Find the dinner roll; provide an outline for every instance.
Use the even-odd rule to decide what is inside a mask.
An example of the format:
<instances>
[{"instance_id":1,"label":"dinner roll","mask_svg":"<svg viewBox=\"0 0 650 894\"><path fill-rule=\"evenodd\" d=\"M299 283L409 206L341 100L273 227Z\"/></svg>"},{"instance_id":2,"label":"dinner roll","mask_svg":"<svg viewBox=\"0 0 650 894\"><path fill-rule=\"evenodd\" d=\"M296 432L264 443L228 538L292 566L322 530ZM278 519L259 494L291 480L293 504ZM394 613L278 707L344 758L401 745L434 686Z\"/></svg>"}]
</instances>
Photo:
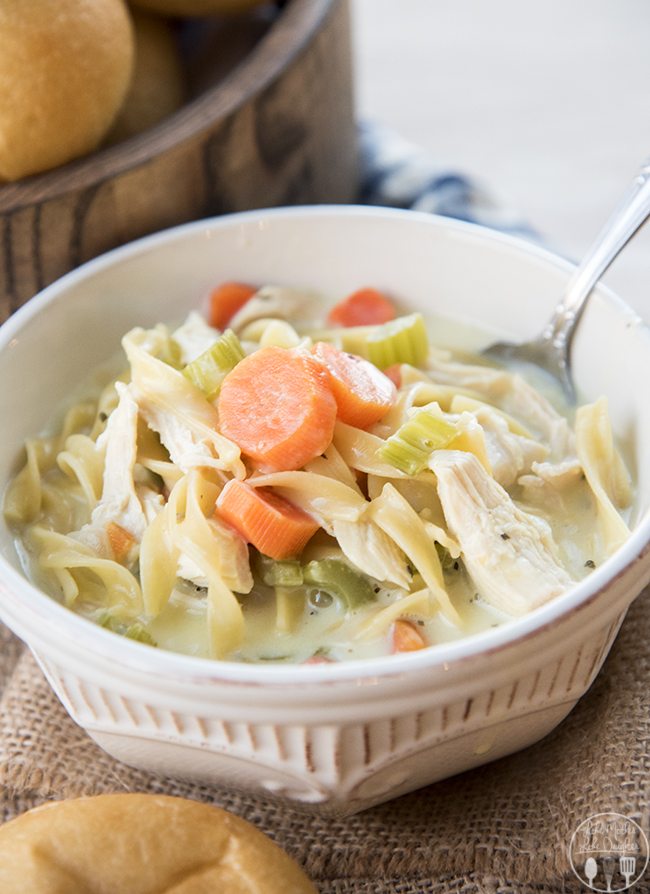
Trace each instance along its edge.
<instances>
[{"instance_id":1,"label":"dinner roll","mask_svg":"<svg viewBox=\"0 0 650 894\"><path fill-rule=\"evenodd\" d=\"M131 84L121 109L107 139L110 144L127 138L150 127L182 106L185 91L184 76L179 52L170 27L161 17L136 11L133 16L135 37L135 60Z\"/></svg>"},{"instance_id":2,"label":"dinner roll","mask_svg":"<svg viewBox=\"0 0 650 894\"><path fill-rule=\"evenodd\" d=\"M259 5L268 0L131 0L132 5L164 15L189 17L224 13L229 14L241 12Z\"/></svg>"},{"instance_id":3,"label":"dinner roll","mask_svg":"<svg viewBox=\"0 0 650 894\"><path fill-rule=\"evenodd\" d=\"M0 4L0 179L13 180L60 165L97 147L108 131L126 94L132 72L133 40L130 14L121 0L6 0Z\"/></svg>"},{"instance_id":4,"label":"dinner roll","mask_svg":"<svg viewBox=\"0 0 650 894\"><path fill-rule=\"evenodd\" d=\"M111 794L45 804L0 827L0 891L4 894L89 894L117 894L145 894L171 892L175 894L249 894L252 890L272 894L316 894L316 889L293 860L261 832L247 822L223 810L202 803L175 797L135 794Z\"/></svg>"}]
</instances>

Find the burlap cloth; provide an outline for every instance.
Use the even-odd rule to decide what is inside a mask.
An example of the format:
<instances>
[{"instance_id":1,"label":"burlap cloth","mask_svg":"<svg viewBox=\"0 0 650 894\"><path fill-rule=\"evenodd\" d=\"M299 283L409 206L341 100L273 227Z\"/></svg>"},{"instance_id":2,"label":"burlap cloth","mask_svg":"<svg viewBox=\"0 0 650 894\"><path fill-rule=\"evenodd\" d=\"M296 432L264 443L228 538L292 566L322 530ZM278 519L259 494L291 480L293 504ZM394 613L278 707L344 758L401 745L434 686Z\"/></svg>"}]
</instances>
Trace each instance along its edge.
<instances>
[{"instance_id":1,"label":"burlap cloth","mask_svg":"<svg viewBox=\"0 0 650 894\"><path fill-rule=\"evenodd\" d=\"M633 818L647 831L650 818L650 593L648 589L631 609L610 656L595 684L566 721L545 740L523 752L346 819L320 818L286 806L132 770L108 757L72 722L50 690L32 657L0 624L1 660L0 803L5 820L47 799L111 791L133 790L174 794L217 803L259 826L298 860L323 893L334 894L534 894L584 891L568 866L567 845L575 828L586 818L601 811L615 811ZM633 889L641 894L650 892L650 875Z\"/></svg>"}]
</instances>

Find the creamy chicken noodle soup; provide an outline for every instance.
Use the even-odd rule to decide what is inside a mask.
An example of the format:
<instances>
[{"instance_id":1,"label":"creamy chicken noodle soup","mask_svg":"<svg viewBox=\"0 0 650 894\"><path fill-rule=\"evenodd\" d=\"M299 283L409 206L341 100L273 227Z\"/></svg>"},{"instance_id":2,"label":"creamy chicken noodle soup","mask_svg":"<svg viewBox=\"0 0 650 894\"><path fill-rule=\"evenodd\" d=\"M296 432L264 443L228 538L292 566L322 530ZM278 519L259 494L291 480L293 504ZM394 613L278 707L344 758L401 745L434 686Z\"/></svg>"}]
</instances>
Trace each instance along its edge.
<instances>
[{"instance_id":1,"label":"creamy chicken noodle soup","mask_svg":"<svg viewBox=\"0 0 650 894\"><path fill-rule=\"evenodd\" d=\"M323 321L324 301L316 296L277 286L251 287L227 282L213 291L207 320L194 311L180 327L137 328L125 334L119 375L95 375L95 392L76 401L46 434L26 442L26 461L5 495L4 509L28 573L37 584L70 609L114 632L158 647L197 656L252 662L338 661L415 650L472 634L525 614L563 593L609 556L629 535L623 512L633 499L629 475L614 443L605 399L578 409L572 422L521 376L435 344L420 313L399 315L390 299L373 289L361 289L332 306Z\"/></svg>"}]
</instances>

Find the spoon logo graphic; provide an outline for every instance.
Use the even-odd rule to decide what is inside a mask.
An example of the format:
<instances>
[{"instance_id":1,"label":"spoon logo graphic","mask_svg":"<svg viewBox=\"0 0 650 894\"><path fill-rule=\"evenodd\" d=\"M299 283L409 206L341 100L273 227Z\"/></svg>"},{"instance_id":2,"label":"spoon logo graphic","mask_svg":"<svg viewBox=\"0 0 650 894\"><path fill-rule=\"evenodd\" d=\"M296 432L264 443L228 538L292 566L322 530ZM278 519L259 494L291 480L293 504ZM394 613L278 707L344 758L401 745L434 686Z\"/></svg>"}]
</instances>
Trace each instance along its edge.
<instances>
[{"instance_id":1,"label":"spoon logo graphic","mask_svg":"<svg viewBox=\"0 0 650 894\"><path fill-rule=\"evenodd\" d=\"M601 813L590 817L581 823L573 834L569 847L569 857L573 871L582 883L594 892L624 892L641 880L647 868L650 848L645 833L637 823L624 815L613 813Z\"/></svg>"}]
</instances>

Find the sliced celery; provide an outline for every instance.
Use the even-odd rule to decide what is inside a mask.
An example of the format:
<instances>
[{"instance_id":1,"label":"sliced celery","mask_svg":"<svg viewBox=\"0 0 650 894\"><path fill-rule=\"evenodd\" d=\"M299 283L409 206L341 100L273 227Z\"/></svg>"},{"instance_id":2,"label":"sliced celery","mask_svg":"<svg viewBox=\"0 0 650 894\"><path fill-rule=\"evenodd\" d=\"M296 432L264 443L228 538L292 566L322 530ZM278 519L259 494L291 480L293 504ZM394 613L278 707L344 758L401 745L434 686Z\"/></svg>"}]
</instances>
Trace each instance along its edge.
<instances>
[{"instance_id":1,"label":"sliced celery","mask_svg":"<svg viewBox=\"0 0 650 894\"><path fill-rule=\"evenodd\" d=\"M314 341L332 342L339 345L345 351L363 357L382 369L397 363L408 363L415 367L421 366L426 362L429 351L429 343L425 324L421 314L416 313L401 317L381 325L348 327L333 329L310 330L308 333Z\"/></svg>"},{"instance_id":2,"label":"sliced celery","mask_svg":"<svg viewBox=\"0 0 650 894\"><path fill-rule=\"evenodd\" d=\"M343 327L327 329L309 329L304 333L315 342L321 341L335 344L346 352L367 358L367 338L375 330L377 326L355 326L353 327Z\"/></svg>"},{"instance_id":3,"label":"sliced celery","mask_svg":"<svg viewBox=\"0 0 650 894\"><path fill-rule=\"evenodd\" d=\"M245 356L240 341L232 330L227 329L214 344L186 366L183 371L184 375L204 393L209 400L213 399L218 393L224 378Z\"/></svg>"},{"instance_id":4,"label":"sliced celery","mask_svg":"<svg viewBox=\"0 0 650 894\"><path fill-rule=\"evenodd\" d=\"M417 367L424 365L427 359L429 351L429 343L425 324L422 315L417 313L406 316L400 317L375 328L367 337L366 350L368 359L380 369L384 369L394 364L401 363L407 363Z\"/></svg>"},{"instance_id":5,"label":"sliced celery","mask_svg":"<svg viewBox=\"0 0 650 894\"><path fill-rule=\"evenodd\" d=\"M375 596L373 586L366 576L352 568L345 562L339 559L324 559L309 562L303 569L304 583L312 585L340 599L351 609L373 600Z\"/></svg>"},{"instance_id":6,"label":"sliced celery","mask_svg":"<svg viewBox=\"0 0 650 894\"><path fill-rule=\"evenodd\" d=\"M115 633L151 646L156 647L157 643L141 622L126 623L111 614L109 609L96 620L103 627L110 630Z\"/></svg>"},{"instance_id":7,"label":"sliced celery","mask_svg":"<svg viewBox=\"0 0 650 894\"><path fill-rule=\"evenodd\" d=\"M283 633L290 633L294 631L304 611L305 599L304 591L295 587L291 587L275 586L276 604L276 624L279 631Z\"/></svg>"},{"instance_id":8,"label":"sliced celery","mask_svg":"<svg viewBox=\"0 0 650 894\"><path fill-rule=\"evenodd\" d=\"M256 552L253 562L253 568L256 575L267 586L287 588L301 586L303 582L303 575L300 563L295 560L275 560Z\"/></svg>"},{"instance_id":9,"label":"sliced celery","mask_svg":"<svg viewBox=\"0 0 650 894\"><path fill-rule=\"evenodd\" d=\"M130 624L125 631L123 635L129 638L146 644L152 646L157 646L157 643L151 635L141 623Z\"/></svg>"},{"instance_id":10,"label":"sliced celery","mask_svg":"<svg viewBox=\"0 0 650 894\"><path fill-rule=\"evenodd\" d=\"M340 335L341 347L345 351L362 357L368 359L368 339L371 333L375 331L376 326L361 326L357 327L348 327L340 330Z\"/></svg>"},{"instance_id":11,"label":"sliced celery","mask_svg":"<svg viewBox=\"0 0 650 894\"><path fill-rule=\"evenodd\" d=\"M415 475L424 469L433 450L442 449L448 445L458 433L454 424L424 408L409 418L377 451L377 457L409 475Z\"/></svg>"}]
</instances>

